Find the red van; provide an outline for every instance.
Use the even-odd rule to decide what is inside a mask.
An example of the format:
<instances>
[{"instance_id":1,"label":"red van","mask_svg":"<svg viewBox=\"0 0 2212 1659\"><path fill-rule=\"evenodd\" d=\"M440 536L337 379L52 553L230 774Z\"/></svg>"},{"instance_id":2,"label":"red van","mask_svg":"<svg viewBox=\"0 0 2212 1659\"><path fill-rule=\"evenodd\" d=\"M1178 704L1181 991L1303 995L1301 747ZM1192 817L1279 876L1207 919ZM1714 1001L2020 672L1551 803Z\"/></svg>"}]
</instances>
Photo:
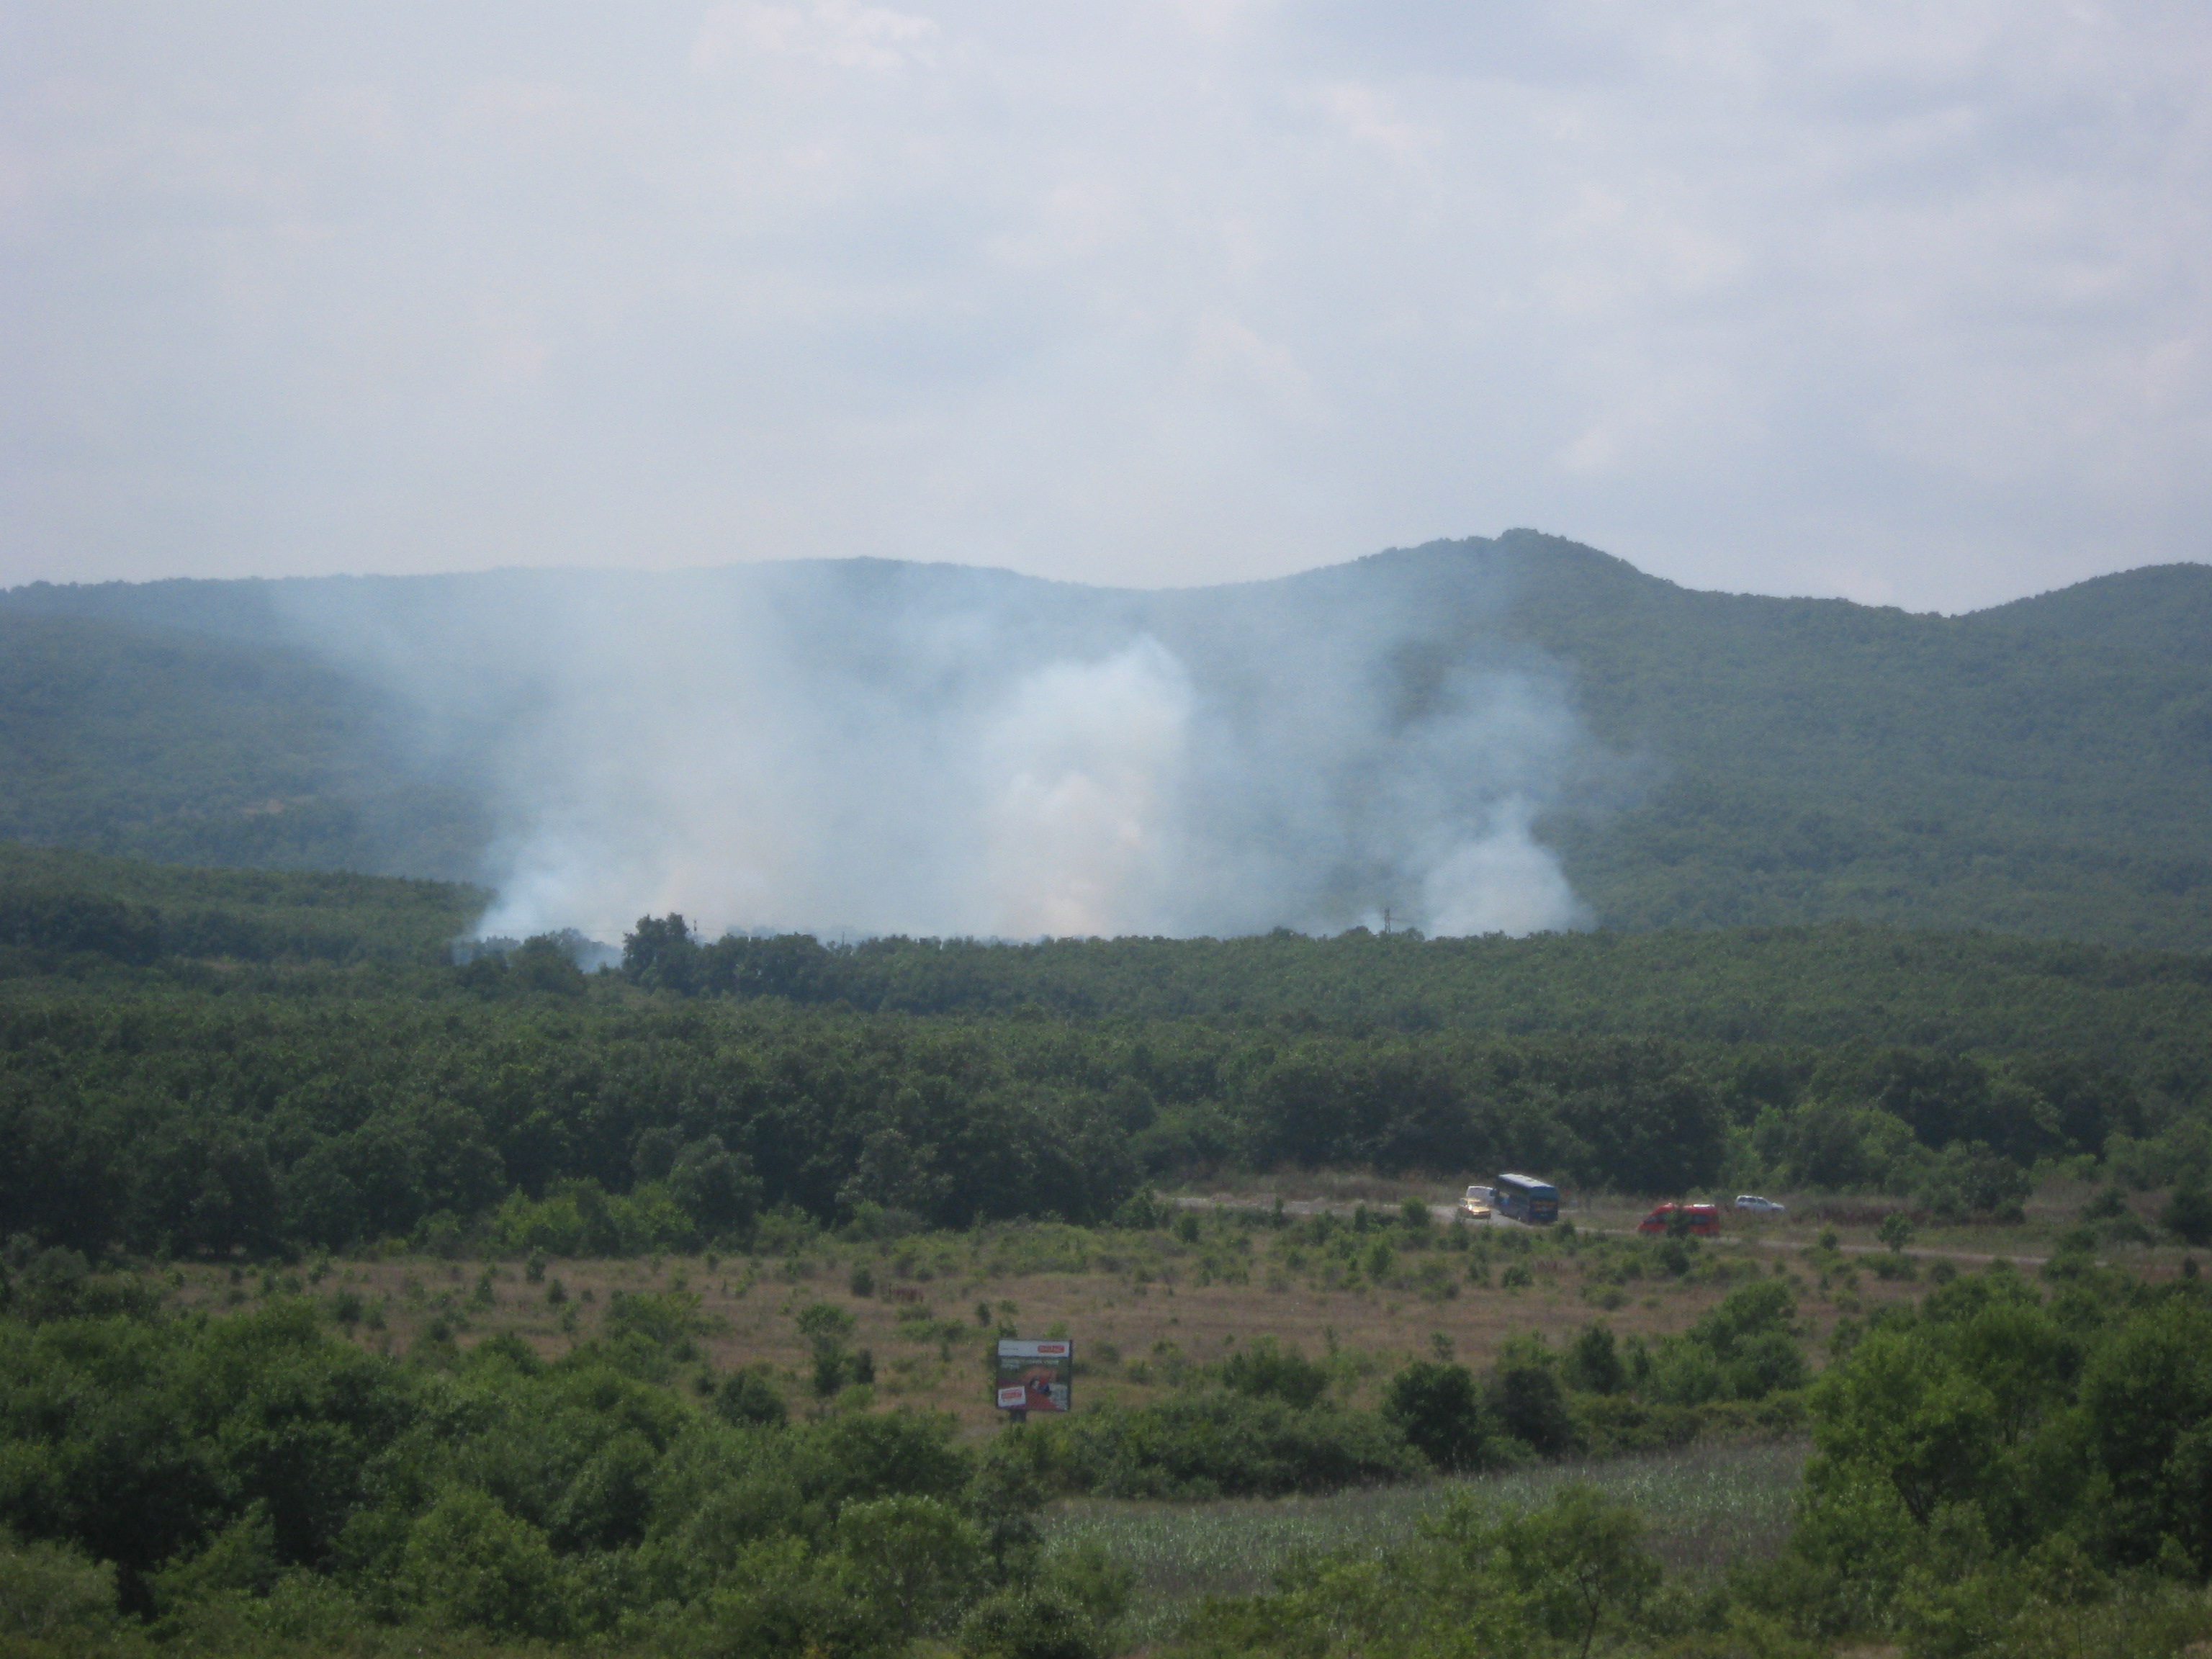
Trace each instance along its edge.
<instances>
[{"instance_id":1,"label":"red van","mask_svg":"<svg viewBox=\"0 0 2212 1659\"><path fill-rule=\"evenodd\" d=\"M1638 1233L1656 1235L1667 1232L1677 1212L1682 1215L1684 1230L1695 1236L1715 1237L1721 1232L1721 1220L1717 1206L1711 1203L1686 1204L1667 1202L1656 1206L1638 1225Z\"/></svg>"}]
</instances>

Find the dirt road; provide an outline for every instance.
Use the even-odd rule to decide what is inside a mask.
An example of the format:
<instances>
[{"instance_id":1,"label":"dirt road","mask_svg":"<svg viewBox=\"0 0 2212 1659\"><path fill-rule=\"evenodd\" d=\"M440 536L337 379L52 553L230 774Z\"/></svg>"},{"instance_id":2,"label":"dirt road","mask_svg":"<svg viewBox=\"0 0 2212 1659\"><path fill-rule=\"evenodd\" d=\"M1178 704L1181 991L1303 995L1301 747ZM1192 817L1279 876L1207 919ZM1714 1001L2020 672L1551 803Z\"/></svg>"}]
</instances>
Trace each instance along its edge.
<instances>
[{"instance_id":1,"label":"dirt road","mask_svg":"<svg viewBox=\"0 0 2212 1659\"><path fill-rule=\"evenodd\" d=\"M1901 1254L1911 1258L1985 1266L2000 1261L2021 1267L2040 1267L2048 1258L2043 1255L1985 1253L1908 1246ZM1182 1210L1220 1210L1273 1213L1275 1199L1224 1194L1180 1194L1163 1200ZM1322 1214L1348 1217L1362 1207L1385 1217L1395 1213L1395 1206L1316 1199L1282 1200L1281 1211L1286 1218L1306 1218ZM1746 1237L1724 1233L1711 1243L1799 1253L1811 1248L1811 1242ZM1494 1215L1486 1221L1472 1220L1453 1205L1430 1205L1430 1214L1442 1225L1462 1220L1469 1225L1516 1228L1523 1224ZM1635 1228L1599 1226L1576 1221L1578 1232L1608 1237L1636 1237ZM1889 1253L1887 1245L1839 1243L1838 1254L1875 1256Z\"/></svg>"}]
</instances>

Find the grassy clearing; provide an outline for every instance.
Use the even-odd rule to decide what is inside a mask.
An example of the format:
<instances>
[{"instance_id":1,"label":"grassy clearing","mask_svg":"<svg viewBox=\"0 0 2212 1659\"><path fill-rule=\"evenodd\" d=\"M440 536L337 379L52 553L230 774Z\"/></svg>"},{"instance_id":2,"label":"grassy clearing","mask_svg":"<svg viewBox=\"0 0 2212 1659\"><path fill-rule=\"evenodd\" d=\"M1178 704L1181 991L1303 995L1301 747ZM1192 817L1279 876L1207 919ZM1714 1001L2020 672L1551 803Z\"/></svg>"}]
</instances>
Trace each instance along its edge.
<instances>
[{"instance_id":1,"label":"grassy clearing","mask_svg":"<svg viewBox=\"0 0 2212 1659\"><path fill-rule=\"evenodd\" d=\"M1745 1277L1782 1275L1793 1289L1802 1328L1817 1367L1839 1322L1920 1297L1937 1275L2006 1255L2033 1267L2073 1221L2093 1188L2051 1182L2020 1226L1923 1230L1911 1255L1893 1258L1863 1221L1833 1228L1849 1255L1822 1253L1817 1200L1796 1199L1784 1218L1729 1218L1724 1237L1700 1249L1696 1272L1668 1273L1632 1231L1648 1205L1607 1195L1574 1195L1577 1240L1506 1224L1466 1230L1440 1224L1416 1242L1393 1227L1315 1243L1309 1226L1270 1228L1266 1211L1276 1192L1299 1206L1368 1204L1377 1218L1394 1216L1403 1200L1449 1194L1442 1184L1321 1175L1304 1181L1183 1195L1234 1205L1179 1215L1175 1227L1135 1232L1024 1223L870 1241L793 1225L744 1254L549 1261L537 1279L512 1255L486 1261L378 1250L284 1269L180 1263L170 1271L180 1304L221 1310L276 1291L302 1291L357 1314L347 1334L374 1351L404 1353L442 1329L464 1347L509 1331L550 1359L597 1334L617 1292L678 1291L698 1297L697 1364L717 1370L765 1364L804 1398L811 1361L793 1315L810 1302L830 1301L854 1319L854 1345L873 1354L875 1404L954 1412L971 1436L996 1431L988 1352L1002 1326L1031 1336L1068 1334L1078 1341L1079 1409L1158 1399L1189 1366L1218 1360L1261 1333L1337 1366L1344 1403L1370 1404L1391 1372L1443 1344L1469 1365L1486 1365L1509 1340L1536 1333L1558 1346L1597 1319L1623 1340L1655 1340L1686 1328ZM2148 1280L2179 1275L2187 1253L2178 1246L2115 1243L2106 1255ZM1489 1267L1470 1277L1475 1239L1487 1239Z\"/></svg>"},{"instance_id":2,"label":"grassy clearing","mask_svg":"<svg viewBox=\"0 0 2212 1659\"><path fill-rule=\"evenodd\" d=\"M1564 1464L1468 1480L1344 1492L1326 1498L1180 1504L1081 1499L1055 1504L1046 1520L1048 1538L1056 1547L1097 1542L1137 1573L1131 1635L1142 1645L1166 1639L1203 1597L1249 1595L1271 1589L1276 1575L1301 1554L1381 1550L1405 1540L1419 1520L1441 1510L1460 1492L1472 1492L1486 1506L1504 1514L1538 1504L1565 1484L1582 1480L1644 1510L1651 1521L1650 1541L1671 1572L1709 1577L1729 1563L1775 1553L1785 1541L1807 1447L1795 1443L1693 1447L1677 1453L1603 1463Z\"/></svg>"},{"instance_id":3,"label":"grassy clearing","mask_svg":"<svg viewBox=\"0 0 2212 1659\"><path fill-rule=\"evenodd\" d=\"M1014 1224L869 1243L811 1234L781 1249L735 1255L550 1261L535 1282L520 1261L369 1255L254 1273L198 1262L171 1270L180 1304L220 1310L287 1290L358 1311L348 1334L374 1351L405 1353L442 1328L463 1347L509 1331L551 1359L599 1333L617 1291L678 1291L698 1297L697 1364L717 1370L766 1364L796 1400L804 1397L811 1361L793 1316L806 1304L826 1300L854 1319L854 1345L873 1354L875 1405L952 1411L974 1436L996 1431L988 1355L1002 1325L1030 1336L1068 1335L1078 1340L1078 1409L1159 1399L1189 1366L1218 1361L1262 1334L1315 1358L1334 1355L1343 1404L1371 1404L1391 1372L1444 1343L1463 1364L1487 1365L1509 1340L1535 1333L1560 1346L1591 1321L1604 1319L1621 1339L1656 1339L1687 1328L1747 1275L1785 1270L1816 1356L1839 1318L1915 1294L1921 1286L1847 1273L1832 1277L1794 1251L1703 1251L1700 1270L1679 1277L1657 1269L1628 1239L1572 1242L1507 1225L1481 1281L1468 1277L1472 1252L1440 1227L1417 1249L1394 1230L1387 1266L1373 1253L1386 1234L1342 1235L1328 1249L1255 1217L1206 1216L1199 1237Z\"/></svg>"}]
</instances>

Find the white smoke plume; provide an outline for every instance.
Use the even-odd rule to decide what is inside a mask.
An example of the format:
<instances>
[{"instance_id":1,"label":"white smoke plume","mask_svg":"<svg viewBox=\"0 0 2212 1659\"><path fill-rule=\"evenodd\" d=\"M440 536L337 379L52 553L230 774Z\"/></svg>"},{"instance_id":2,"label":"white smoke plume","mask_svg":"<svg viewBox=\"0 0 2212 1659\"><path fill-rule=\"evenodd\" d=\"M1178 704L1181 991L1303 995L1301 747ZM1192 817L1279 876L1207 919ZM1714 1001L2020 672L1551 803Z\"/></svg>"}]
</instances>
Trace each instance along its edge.
<instances>
[{"instance_id":1,"label":"white smoke plume","mask_svg":"<svg viewBox=\"0 0 2212 1659\"><path fill-rule=\"evenodd\" d=\"M568 927L615 939L642 915L679 911L703 927L933 936L1228 935L1282 927L1321 933L1394 918L1436 933L1522 933L1578 925L1584 913L1534 826L1569 799L1592 751L1555 664L1496 635L1497 580L1473 564L1409 563L1406 554L1262 585L1147 593L1079 588L986 571L865 561L744 567L674 575L506 572L473 577L317 580L281 585L285 629L408 700L437 763L465 771L494 805L501 831L485 872L497 895L482 930L514 936Z\"/></svg>"}]
</instances>

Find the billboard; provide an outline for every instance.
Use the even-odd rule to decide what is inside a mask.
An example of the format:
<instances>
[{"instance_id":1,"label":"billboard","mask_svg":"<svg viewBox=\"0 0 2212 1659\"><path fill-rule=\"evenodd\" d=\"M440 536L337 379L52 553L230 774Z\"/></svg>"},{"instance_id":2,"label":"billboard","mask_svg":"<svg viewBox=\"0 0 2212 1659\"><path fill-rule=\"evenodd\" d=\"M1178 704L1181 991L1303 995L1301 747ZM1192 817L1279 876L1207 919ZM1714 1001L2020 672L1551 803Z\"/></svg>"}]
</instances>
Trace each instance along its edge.
<instances>
[{"instance_id":1,"label":"billboard","mask_svg":"<svg viewBox=\"0 0 2212 1659\"><path fill-rule=\"evenodd\" d=\"M1000 1339L997 1346L996 1403L1000 1410L1063 1412L1070 1411L1073 1345L1068 1340L1022 1340Z\"/></svg>"}]
</instances>

